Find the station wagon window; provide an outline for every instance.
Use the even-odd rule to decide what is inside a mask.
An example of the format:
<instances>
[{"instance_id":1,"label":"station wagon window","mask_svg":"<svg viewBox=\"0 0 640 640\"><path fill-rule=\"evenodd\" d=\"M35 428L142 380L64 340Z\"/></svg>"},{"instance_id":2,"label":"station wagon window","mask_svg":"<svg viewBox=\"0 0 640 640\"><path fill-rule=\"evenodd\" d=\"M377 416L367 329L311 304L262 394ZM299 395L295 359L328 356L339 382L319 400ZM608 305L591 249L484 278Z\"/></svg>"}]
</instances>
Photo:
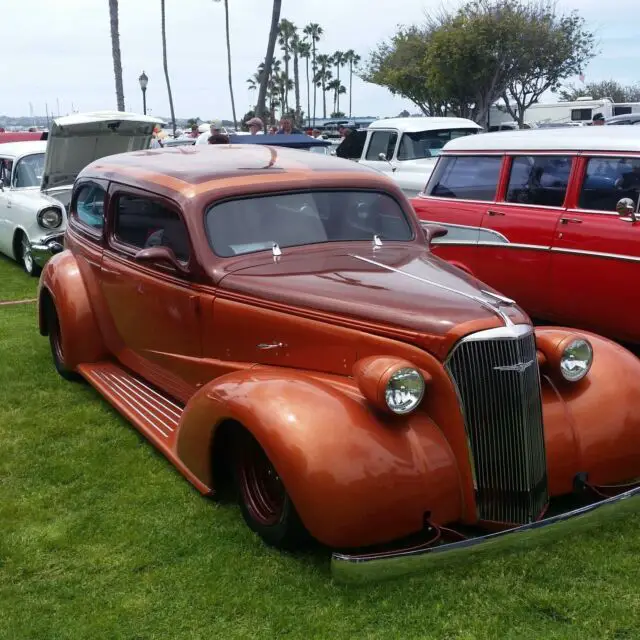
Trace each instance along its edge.
<instances>
[{"instance_id":1,"label":"station wagon window","mask_svg":"<svg viewBox=\"0 0 640 640\"><path fill-rule=\"evenodd\" d=\"M430 196L470 200L494 201L502 163L502 156L448 156L440 158L432 174L427 187L427 192Z\"/></svg>"},{"instance_id":2,"label":"station wagon window","mask_svg":"<svg viewBox=\"0 0 640 640\"><path fill-rule=\"evenodd\" d=\"M25 156L17 162L13 178L13 187L18 188L35 187L41 185L44 169L45 153L38 153Z\"/></svg>"},{"instance_id":3,"label":"station wagon window","mask_svg":"<svg viewBox=\"0 0 640 640\"><path fill-rule=\"evenodd\" d=\"M189 247L188 232L184 223L178 214L174 211L153 200L144 197L123 195L117 199L115 226L115 237L124 243L140 249L156 246L165 246L172 249L178 260L185 262L189 261Z\"/></svg>"},{"instance_id":4,"label":"station wagon window","mask_svg":"<svg viewBox=\"0 0 640 640\"><path fill-rule=\"evenodd\" d=\"M393 131L375 131L371 136L366 156L366 160L380 161L379 155L383 153L388 161L392 158L397 139L397 132Z\"/></svg>"},{"instance_id":5,"label":"station wagon window","mask_svg":"<svg viewBox=\"0 0 640 640\"><path fill-rule=\"evenodd\" d=\"M640 158L620 158L592 158L588 160L587 166L579 198L579 207L583 209L615 212L617 202L623 198L631 198L637 206L640 192Z\"/></svg>"},{"instance_id":6,"label":"station wagon window","mask_svg":"<svg viewBox=\"0 0 640 640\"><path fill-rule=\"evenodd\" d=\"M571 109L571 121L592 121L592 108L582 108L580 109Z\"/></svg>"},{"instance_id":7,"label":"station wagon window","mask_svg":"<svg viewBox=\"0 0 640 640\"><path fill-rule=\"evenodd\" d=\"M477 133L477 129L471 128L469 129L451 129L424 131L404 133L401 139L398 151L397 160L408 160L428 158L438 156L446 143L454 139Z\"/></svg>"},{"instance_id":8,"label":"station wagon window","mask_svg":"<svg viewBox=\"0 0 640 640\"><path fill-rule=\"evenodd\" d=\"M0 158L0 182L6 187L10 187L11 183L11 174L13 163L12 159L4 158L5 159Z\"/></svg>"},{"instance_id":9,"label":"station wagon window","mask_svg":"<svg viewBox=\"0 0 640 640\"><path fill-rule=\"evenodd\" d=\"M521 156L513 157L506 197L506 202L553 207L562 207L567 189L572 162L572 158L568 156Z\"/></svg>"},{"instance_id":10,"label":"station wagon window","mask_svg":"<svg viewBox=\"0 0 640 640\"><path fill-rule=\"evenodd\" d=\"M227 257L271 249L276 242L280 248L339 241L373 241L374 235L379 235L383 241L410 241L414 238L413 230L400 206L392 197L381 193L361 191L310 191L304 192L262 196L232 200L213 205L206 213L206 226L209 242L213 250L218 256Z\"/></svg>"},{"instance_id":11,"label":"station wagon window","mask_svg":"<svg viewBox=\"0 0 640 640\"><path fill-rule=\"evenodd\" d=\"M103 188L95 184L85 184L79 188L76 196L75 205L75 216L84 224L96 230L101 230L104 225L104 204L106 193Z\"/></svg>"}]
</instances>

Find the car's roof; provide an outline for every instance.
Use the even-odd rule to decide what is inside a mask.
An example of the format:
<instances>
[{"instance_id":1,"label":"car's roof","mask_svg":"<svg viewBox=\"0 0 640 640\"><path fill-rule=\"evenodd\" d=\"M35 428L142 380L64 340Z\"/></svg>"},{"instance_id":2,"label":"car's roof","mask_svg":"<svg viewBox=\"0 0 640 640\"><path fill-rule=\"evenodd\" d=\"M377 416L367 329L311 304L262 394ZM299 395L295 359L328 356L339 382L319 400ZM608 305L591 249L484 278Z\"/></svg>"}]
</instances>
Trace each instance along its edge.
<instances>
[{"instance_id":1,"label":"car's roof","mask_svg":"<svg viewBox=\"0 0 640 640\"><path fill-rule=\"evenodd\" d=\"M605 124L615 124L622 121L623 122L629 121L630 123L634 123L640 121L640 113L629 113L627 114L623 114L611 117L605 120Z\"/></svg>"},{"instance_id":2,"label":"car's roof","mask_svg":"<svg viewBox=\"0 0 640 640\"><path fill-rule=\"evenodd\" d=\"M432 130L466 128L471 128L482 129L479 125L468 119L452 117L406 117L404 118L392 118L376 120L369 125L367 129L371 130L392 128L400 130L404 132L416 132Z\"/></svg>"},{"instance_id":3,"label":"car's roof","mask_svg":"<svg viewBox=\"0 0 640 640\"><path fill-rule=\"evenodd\" d=\"M549 129L535 129L486 133L458 138L447 143L441 153L453 153L463 151L519 151L523 150L538 151L631 151L640 152L640 127L620 125L616 127L595 126L587 127L573 127Z\"/></svg>"},{"instance_id":4,"label":"car's roof","mask_svg":"<svg viewBox=\"0 0 640 640\"><path fill-rule=\"evenodd\" d=\"M45 153L47 146L47 141L33 140L35 141L24 141L4 143L0 145L0 156L20 157L27 154L38 153Z\"/></svg>"},{"instance_id":5,"label":"car's roof","mask_svg":"<svg viewBox=\"0 0 640 640\"><path fill-rule=\"evenodd\" d=\"M273 184L290 182L292 177L306 187L315 176L322 176L324 180L335 177L336 183L344 187L345 175L351 178L360 177L366 181L386 185L392 181L379 172L351 161L306 151L263 145L225 144L221 145L180 146L132 152L108 156L90 163L78 177L102 177L122 183L153 190L159 187L164 191L187 197L229 186L229 181L238 186L235 191L242 191L246 185L261 182Z\"/></svg>"}]
</instances>

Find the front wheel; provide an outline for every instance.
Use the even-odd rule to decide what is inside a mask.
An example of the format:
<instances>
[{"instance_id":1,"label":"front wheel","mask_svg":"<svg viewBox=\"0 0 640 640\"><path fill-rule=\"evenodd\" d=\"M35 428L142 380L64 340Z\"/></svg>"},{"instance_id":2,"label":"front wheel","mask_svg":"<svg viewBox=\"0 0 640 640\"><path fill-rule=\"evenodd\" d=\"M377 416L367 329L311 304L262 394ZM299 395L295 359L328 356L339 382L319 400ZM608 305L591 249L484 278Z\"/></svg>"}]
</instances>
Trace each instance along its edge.
<instances>
[{"instance_id":1,"label":"front wheel","mask_svg":"<svg viewBox=\"0 0 640 640\"><path fill-rule=\"evenodd\" d=\"M234 461L235 479L241 511L246 524L268 544L280 548L292 549L301 546L310 539L303 525L281 479L273 465L256 439L245 430L238 434L234 444Z\"/></svg>"},{"instance_id":2,"label":"front wheel","mask_svg":"<svg viewBox=\"0 0 640 640\"><path fill-rule=\"evenodd\" d=\"M19 258L25 272L29 275L35 277L39 275L41 271L40 267L34 262L31 248L31 244L25 233L22 232L19 243Z\"/></svg>"},{"instance_id":3,"label":"front wheel","mask_svg":"<svg viewBox=\"0 0 640 640\"><path fill-rule=\"evenodd\" d=\"M60 326L58 316L53 301L49 299L47 302L47 324L49 340L53 359L55 367L60 376L71 381L81 380L81 376L68 367L65 363L64 353L62 345Z\"/></svg>"}]
</instances>

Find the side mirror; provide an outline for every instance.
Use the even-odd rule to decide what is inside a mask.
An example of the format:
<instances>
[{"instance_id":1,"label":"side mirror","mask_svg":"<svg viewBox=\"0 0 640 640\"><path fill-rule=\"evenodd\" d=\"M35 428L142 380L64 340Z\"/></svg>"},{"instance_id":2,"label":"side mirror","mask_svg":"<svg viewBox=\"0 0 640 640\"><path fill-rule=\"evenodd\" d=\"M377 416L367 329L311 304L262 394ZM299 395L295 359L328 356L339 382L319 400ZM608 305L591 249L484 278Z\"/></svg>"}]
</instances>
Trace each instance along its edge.
<instances>
[{"instance_id":1,"label":"side mirror","mask_svg":"<svg viewBox=\"0 0 640 640\"><path fill-rule=\"evenodd\" d=\"M445 227L437 224L425 223L421 223L422 228L424 233L427 244L430 246L435 239L443 237L447 235L449 230Z\"/></svg>"},{"instance_id":2,"label":"side mirror","mask_svg":"<svg viewBox=\"0 0 640 640\"><path fill-rule=\"evenodd\" d=\"M189 272L177 259L173 250L165 246L155 246L140 250L135 254L134 259L140 262L155 262L167 264L183 275Z\"/></svg>"},{"instance_id":3,"label":"side mirror","mask_svg":"<svg viewBox=\"0 0 640 640\"><path fill-rule=\"evenodd\" d=\"M618 214L621 219L634 223L639 220L635 212L635 204L631 198L622 198L617 202L616 206L616 210Z\"/></svg>"},{"instance_id":4,"label":"side mirror","mask_svg":"<svg viewBox=\"0 0 640 640\"><path fill-rule=\"evenodd\" d=\"M378 154L378 159L381 161L387 161L387 159L386 154L381 152L381 153Z\"/></svg>"}]
</instances>

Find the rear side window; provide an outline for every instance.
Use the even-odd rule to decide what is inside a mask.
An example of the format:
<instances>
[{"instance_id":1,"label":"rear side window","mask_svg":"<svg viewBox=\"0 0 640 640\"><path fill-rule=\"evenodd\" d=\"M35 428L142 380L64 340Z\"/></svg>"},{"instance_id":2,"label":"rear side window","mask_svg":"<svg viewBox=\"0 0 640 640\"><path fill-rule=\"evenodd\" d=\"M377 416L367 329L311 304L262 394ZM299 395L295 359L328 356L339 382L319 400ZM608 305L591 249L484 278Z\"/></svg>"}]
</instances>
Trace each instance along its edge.
<instances>
[{"instance_id":1,"label":"rear side window","mask_svg":"<svg viewBox=\"0 0 640 640\"><path fill-rule=\"evenodd\" d=\"M76 195L75 204L75 217L85 225L93 229L98 231L102 229L104 225L104 205L106 194L103 188L95 184L87 184L80 187Z\"/></svg>"},{"instance_id":2,"label":"rear side window","mask_svg":"<svg viewBox=\"0 0 640 640\"><path fill-rule=\"evenodd\" d=\"M513 158L511 168L506 197L506 202L554 207L562 207L567 189L572 162L572 158L568 156L521 156Z\"/></svg>"},{"instance_id":3,"label":"rear side window","mask_svg":"<svg viewBox=\"0 0 640 640\"><path fill-rule=\"evenodd\" d=\"M583 108L581 109L571 109L571 121L592 121L592 108Z\"/></svg>"},{"instance_id":4,"label":"rear side window","mask_svg":"<svg viewBox=\"0 0 640 640\"><path fill-rule=\"evenodd\" d=\"M6 158L0 158L0 181L4 187L10 187L11 183L11 176L13 164L13 160Z\"/></svg>"},{"instance_id":5,"label":"rear side window","mask_svg":"<svg viewBox=\"0 0 640 640\"><path fill-rule=\"evenodd\" d=\"M377 131L372 134L366 156L366 160L380 161L379 155L383 153L388 161L392 158L397 139L397 133L393 131Z\"/></svg>"},{"instance_id":6,"label":"rear side window","mask_svg":"<svg viewBox=\"0 0 640 640\"><path fill-rule=\"evenodd\" d=\"M640 158L592 158L588 160L586 171L579 198L579 207L583 209L615 212L617 201L623 198L631 198L635 204L637 210L640 191Z\"/></svg>"},{"instance_id":7,"label":"rear side window","mask_svg":"<svg viewBox=\"0 0 640 640\"><path fill-rule=\"evenodd\" d=\"M144 197L127 195L118 197L115 225L115 235L121 242L140 249L156 246L165 246L172 249L177 259L184 262L189 260L189 247L188 232L184 223L177 213L157 202Z\"/></svg>"},{"instance_id":8,"label":"rear side window","mask_svg":"<svg viewBox=\"0 0 640 640\"><path fill-rule=\"evenodd\" d=\"M431 196L469 200L494 201L502 163L502 156L442 156L435 168L427 187L427 193Z\"/></svg>"}]
</instances>

